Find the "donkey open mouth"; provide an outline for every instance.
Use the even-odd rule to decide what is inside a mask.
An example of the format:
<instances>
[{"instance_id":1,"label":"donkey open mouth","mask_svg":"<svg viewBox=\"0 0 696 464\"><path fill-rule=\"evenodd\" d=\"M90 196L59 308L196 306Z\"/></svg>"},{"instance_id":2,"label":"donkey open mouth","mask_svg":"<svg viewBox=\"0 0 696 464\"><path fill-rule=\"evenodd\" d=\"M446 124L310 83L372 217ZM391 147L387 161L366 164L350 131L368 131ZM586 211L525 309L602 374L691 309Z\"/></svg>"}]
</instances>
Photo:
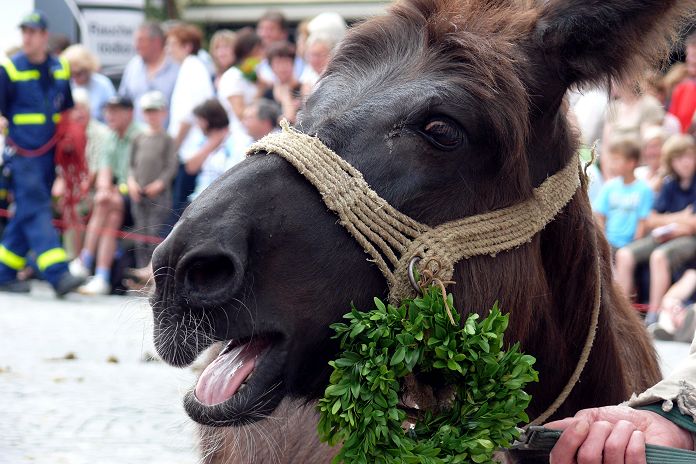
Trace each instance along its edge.
<instances>
[{"instance_id":1,"label":"donkey open mouth","mask_svg":"<svg viewBox=\"0 0 696 464\"><path fill-rule=\"evenodd\" d=\"M279 336L262 334L243 340L231 340L214 360L205 369L200 376L194 389L186 394L184 403L187 413L195 420L206 425L217 426L235 425L247 418L255 416L263 417L271 413L279 402L281 397L271 394L282 386L282 370L284 365L285 353Z\"/></svg>"},{"instance_id":2,"label":"donkey open mouth","mask_svg":"<svg viewBox=\"0 0 696 464\"><path fill-rule=\"evenodd\" d=\"M317 199L318 193L307 183L293 181L298 175L286 162L275 157L264 156L246 160L222 176L238 185L232 191L224 184L216 184L207 189L184 214L170 235L157 249L153 257L156 287L152 300L156 348L165 361L179 367L190 365L209 347L217 345L220 353L201 375L196 385L185 397L186 412L198 423L213 426L243 425L268 416L285 397L304 398L316 397L322 392L329 374L328 362L337 350L329 326L349 310L351 301L367 305L373 296L384 293L378 270L369 268L347 280L346 270L359 268L365 262L363 252L350 237L342 233L334 218ZM294 199L279 211L273 203L279 196ZM341 305L327 301L327 295L337 294ZM232 194L237 201L218 201ZM261 175L266 181L257 182L255 175Z\"/></svg>"}]
</instances>

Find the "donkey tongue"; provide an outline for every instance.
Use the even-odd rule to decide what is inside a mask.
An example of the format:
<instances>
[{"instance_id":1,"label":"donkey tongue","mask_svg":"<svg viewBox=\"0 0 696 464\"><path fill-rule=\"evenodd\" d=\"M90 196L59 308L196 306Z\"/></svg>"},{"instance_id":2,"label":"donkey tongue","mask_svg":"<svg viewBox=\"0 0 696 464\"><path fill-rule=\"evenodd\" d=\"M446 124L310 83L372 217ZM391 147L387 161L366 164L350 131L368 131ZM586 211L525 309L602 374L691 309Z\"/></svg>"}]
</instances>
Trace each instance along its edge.
<instances>
[{"instance_id":1,"label":"donkey tongue","mask_svg":"<svg viewBox=\"0 0 696 464\"><path fill-rule=\"evenodd\" d=\"M225 401L233 396L253 371L255 367L257 358L268 345L265 343L256 341L238 346L231 350L218 356L203 372L197 382L195 389L195 396L202 403L208 406L216 405Z\"/></svg>"}]
</instances>

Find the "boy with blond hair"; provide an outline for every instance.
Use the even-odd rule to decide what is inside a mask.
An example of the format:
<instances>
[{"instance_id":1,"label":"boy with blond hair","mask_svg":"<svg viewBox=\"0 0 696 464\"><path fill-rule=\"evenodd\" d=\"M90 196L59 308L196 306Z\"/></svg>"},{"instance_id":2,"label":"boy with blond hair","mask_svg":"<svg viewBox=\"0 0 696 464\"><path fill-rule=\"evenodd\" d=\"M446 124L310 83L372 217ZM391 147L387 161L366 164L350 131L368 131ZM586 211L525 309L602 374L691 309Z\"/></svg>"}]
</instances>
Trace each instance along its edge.
<instances>
[{"instance_id":1,"label":"boy with blond hair","mask_svg":"<svg viewBox=\"0 0 696 464\"><path fill-rule=\"evenodd\" d=\"M605 231L607 239L614 250L623 247L645 235L645 223L650 213L653 201L653 192L645 181L636 178L634 171L639 164L641 151L639 145L631 139L624 139L612 143L606 153L607 161L610 165L610 170L618 176L603 185L593 205L596 216L600 225Z\"/></svg>"}]
</instances>

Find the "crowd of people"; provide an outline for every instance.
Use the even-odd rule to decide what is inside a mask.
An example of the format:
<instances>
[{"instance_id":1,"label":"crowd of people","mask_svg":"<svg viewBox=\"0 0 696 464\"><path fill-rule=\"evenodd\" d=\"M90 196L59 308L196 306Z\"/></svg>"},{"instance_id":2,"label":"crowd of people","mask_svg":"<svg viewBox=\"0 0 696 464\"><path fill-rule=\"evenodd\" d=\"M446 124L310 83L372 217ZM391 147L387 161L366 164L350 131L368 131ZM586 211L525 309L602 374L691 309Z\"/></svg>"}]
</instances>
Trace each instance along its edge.
<instances>
[{"instance_id":1,"label":"crowd of people","mask_svg":"<svg viewBox=\"0 0 696 464\"><path fill-rule=\"evenodd\" d=\"M73 290L90 295L109 294L122 285L136 290L150 283L152 275L150 261L156 243L165 237L188 204L220 175L243 159L249 144L276 130L282 118L294 123L301 101L308 96L326 67L332 51L346 31L346 23L338 14L324 13L299 24L293 38L284 14L268 10L255 26L237 30L217 30L207 41L200 27L182 22L145 22L137 28L134 39L136 54L128 63L118 85L101 73L98 58L82 44L61 43L59 49L49 50L51 42L46 15L36 10L22 20L22 48L8 51L0 71L0 111L4 128L8 129L3 160L4 184L0 182L0 210L11 216L0 246L0 289L15 292L30 291L26 281L32 274L55 275L50 280L59 296ZM42 86L41 92L60 93L61 105L51 110L84 128L88 174L81 183L80 224L68 224L61 243L50 222L70 180L61 175L61 167L55 180L55 154L59 149L53 137L59 122L45 118L30 125L21 124L22 114L45 113L45 108L17 108L17 102ZM28 165L43 159L42 197L40 202L22 202L19 181L11 188L13 179L18 179L23 157ZM24 211L41 209L43 216L35 226L44 231L44 237L31 243L15 244L14 236L23 236L25 231L14 232ZM21 139L32 130L42 133L35 141ZM132 231L121 241L118 230ZM48 62L50 67L44 79L42 67ZM43 256L51 250L54 263ZM33 153L22 153L23 146Z\"/></svg>"},{"instance_id":2,"label":"crowd of people","mask_svg":"<svg viewBox=\"0 0 696 464\"><path fill-rule=\"evenodd\" d=\"M648 72L638 82L613 83L610 89L597 88L586 91L571 92L569 118L580 133L585 153L593 153L590 175L589 195L598 224L603 228L612 251L614 277L620 287L639 309L644 309L646 326L657 339L691 342L696 328L694 303L696 295L696 142L693 137L696 132L696 34L685 41L686 63L675 63L666 73Z\"/></svg>"}]
</instances>

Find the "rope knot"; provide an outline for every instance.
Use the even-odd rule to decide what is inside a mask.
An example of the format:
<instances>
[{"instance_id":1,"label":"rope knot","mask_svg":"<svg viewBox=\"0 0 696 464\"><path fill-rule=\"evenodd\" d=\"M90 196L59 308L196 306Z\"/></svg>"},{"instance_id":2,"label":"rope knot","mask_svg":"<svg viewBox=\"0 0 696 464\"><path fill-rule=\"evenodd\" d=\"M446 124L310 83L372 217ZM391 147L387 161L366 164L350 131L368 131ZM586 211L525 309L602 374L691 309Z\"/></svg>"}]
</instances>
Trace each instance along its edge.
<instances>
[{"instance_id":1,"label":"rope knot","mask_svg":"<svg viewBox=\"0 0 696 464\"><path fill-rule=\"evenodd\" d=\"M436 285L440 288L446 312L452 325L457 326L448 303L446 288L447 285L453 284L456 282L449 280L444 280L441 276L443 272L443 267L439 260L435 258L430 258L425 263L420 273L420 277L418 285L422 292L424 293L426 289L432 285Z\"/></svg>"}]
</instances>

